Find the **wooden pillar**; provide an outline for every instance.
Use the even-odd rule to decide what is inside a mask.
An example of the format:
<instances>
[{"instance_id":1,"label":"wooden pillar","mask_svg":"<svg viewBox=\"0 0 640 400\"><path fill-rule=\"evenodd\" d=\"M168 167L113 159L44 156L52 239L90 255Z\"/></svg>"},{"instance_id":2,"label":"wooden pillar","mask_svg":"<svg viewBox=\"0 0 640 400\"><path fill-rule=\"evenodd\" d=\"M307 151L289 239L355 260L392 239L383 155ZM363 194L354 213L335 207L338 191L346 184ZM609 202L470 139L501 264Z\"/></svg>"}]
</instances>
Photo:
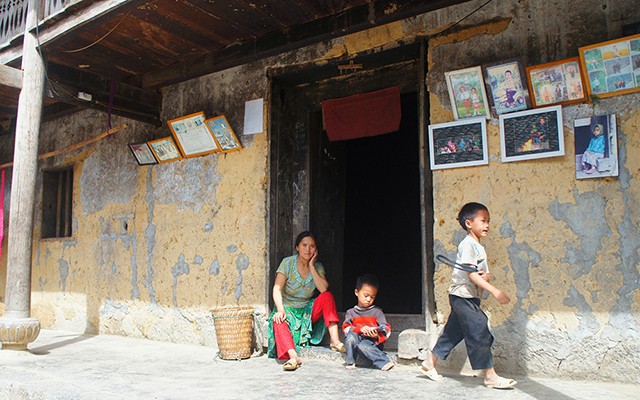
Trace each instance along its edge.
<instances>
[{"instance_id":1,"label":"wooden pillar","mask_svg":"<svg viewBox=\"0 0 640 400\"><path fill-rule=\"evenodd\" d=\"M36 339L40 330L39 320L30 317L31 275L33 224L38 145L44 89L44 63L37 49L37 38L29 31L37 22L37 0L29 0L27 19L25 26L22 61L23 77L22 89L19 98L16 126L16 133L10 205L5 311L4 317L0 318L0 339L3 349L26 350L28 344Z\"/></svg>"}]
</instances>

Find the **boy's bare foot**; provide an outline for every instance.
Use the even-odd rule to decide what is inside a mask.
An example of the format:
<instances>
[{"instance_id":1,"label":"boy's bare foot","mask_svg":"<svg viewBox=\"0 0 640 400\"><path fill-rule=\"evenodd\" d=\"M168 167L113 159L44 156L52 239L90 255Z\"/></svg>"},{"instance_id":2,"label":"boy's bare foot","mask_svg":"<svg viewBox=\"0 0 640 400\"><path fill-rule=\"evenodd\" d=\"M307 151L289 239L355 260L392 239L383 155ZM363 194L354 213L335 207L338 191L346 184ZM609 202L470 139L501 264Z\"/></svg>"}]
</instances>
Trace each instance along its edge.
<instances>
[{"instance_id":1,"label":"boy's bare foot","mask_svg":"<svg viewBox=\"0 0 640 400\"><path fill-rule=\"evenodd\" d=\"M384 365L381 369L383 371L387 371L393 368L396 365L391 361L390 361Z\"/></svg>"},{"instance_id":2,"label":"boy's bare foot","mask_svg":"<svg viewBox=\"0 0 640 400\"><path fill-rule=\"evenodd\" d=\"M356 365L354 364L347 364L345 368L348 370L354 370L356 369Z\"/></svg>"}]
</instances>

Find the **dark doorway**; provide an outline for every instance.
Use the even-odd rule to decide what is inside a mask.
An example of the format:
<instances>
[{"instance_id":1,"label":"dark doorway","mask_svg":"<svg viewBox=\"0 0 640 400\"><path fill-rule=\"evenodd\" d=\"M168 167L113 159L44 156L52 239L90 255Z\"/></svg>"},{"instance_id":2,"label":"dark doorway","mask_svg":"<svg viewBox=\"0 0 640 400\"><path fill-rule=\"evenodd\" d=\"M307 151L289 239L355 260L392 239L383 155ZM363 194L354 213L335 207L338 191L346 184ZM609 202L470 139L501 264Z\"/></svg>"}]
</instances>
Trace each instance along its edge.
<instances>
[{"instance_id":1,"label":"dark doorway","mask_svg":"<svg viewBox=\"0 0 640 400\"><path fill-rule=\"evenodd\" d=\"M311 229L319 238L319 259L324 265L339 310L343 311L353 306L356 300L353 292L357 276L364 272L376 273L382 283L376 303L382 307L397 332L410 328L425 329L425 315L430 312L433 247L432 225L433 221L431 173L424 161L429 156L424 153L424 131L428 121L424 113L427 96L422 88L424 76L424 48L415 43L383 52L364 55L352 61L365 66L363 71L344 76L339 74L335 65L326 65L313 68L272 71L269 225L269 295L275 278L275 271L283 257L292 255L294 236L302 230ZM383 89L393 86L400 87L402 115L400 131L374 137L343 141L330 142L323 128L321 106L322 101Z\"/></svg>"},{"instance_id":2,"label":"dark doorway","mask_svg":"<svg viewBox=\"0 0 640 400\"><path fill-rule=\"evenodd\" d=\"M373 273L379 278L381 285L376 303L387 313L406 314L422 314L420 194L418 140L417 93L402 94L402 117L399 131L374 137L346 141L345 190L344 253L343 272L343 308L350 308L355 300L353 291L357 277L364 273Z\"/></svg>"}]
</instances>

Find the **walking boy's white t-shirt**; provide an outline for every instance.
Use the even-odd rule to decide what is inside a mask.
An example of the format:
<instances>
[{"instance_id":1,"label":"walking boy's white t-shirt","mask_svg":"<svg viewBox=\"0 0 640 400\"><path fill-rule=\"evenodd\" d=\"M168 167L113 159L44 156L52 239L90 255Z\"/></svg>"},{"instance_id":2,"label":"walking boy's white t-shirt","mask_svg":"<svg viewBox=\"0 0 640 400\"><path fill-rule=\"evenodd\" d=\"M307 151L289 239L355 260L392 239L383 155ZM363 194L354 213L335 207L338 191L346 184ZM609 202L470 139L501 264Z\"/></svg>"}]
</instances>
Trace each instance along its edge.
<instances>
[{"instance_id":1,"label":"walking boy's white t-shirt","mask_svg":"<svg viewBox=\"0 0 640 400\"><path fill-rule=\"evenodd\" d=\"M462 264L469 264L476 265L479 271L489 272L486 253L484 247L470 235L467 235L463 241L459 244L456 262ZM449 293L456 296L464 298L480 297L477 286L469 279L469 273L458 269L453 269L452 276L452 282L449 288Z\"/></svg>"}]
</instances>

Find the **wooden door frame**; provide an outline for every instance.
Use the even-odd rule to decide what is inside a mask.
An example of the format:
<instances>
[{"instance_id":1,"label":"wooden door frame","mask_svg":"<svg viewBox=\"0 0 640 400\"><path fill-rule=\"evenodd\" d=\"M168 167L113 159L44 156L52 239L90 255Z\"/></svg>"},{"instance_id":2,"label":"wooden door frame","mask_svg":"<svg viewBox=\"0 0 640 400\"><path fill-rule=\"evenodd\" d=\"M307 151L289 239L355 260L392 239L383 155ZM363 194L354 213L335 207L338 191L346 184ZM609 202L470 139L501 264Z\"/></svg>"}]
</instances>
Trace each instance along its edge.
<instances>
[{"instance_id":1,"label":"wooden door frame","mask_svg":"<svg viewBox=\"0 0 640 400\"><path fill-rule=\"evenodd\" d=\"M283 198L295 198L289 187L280 182L287 182L291 184L295 174L292 168L304 166L308 172L309 153L305 159L299 154L285 166L281 157L287 152L292 152L294 141L303 141L309 150L310 131L291 132L291 125L282 120L283 107L286 107L286 97L291 95L296 87L305 87L300 92L312 106L317 107L322 99L307 95L313 92L310 77L316 79L331 78L340 62L331 65L279 68L268 71L271 91L270 148L269 160L270 176L269 182L268 227L268 258L269 265L266 282L267 288L267 304L272 306L271 289L275 273L281 259L287 253L284 249L292 249L293 236L302 228L308 226L310 217L308 204L311 204L309 174L296 183L299 191L296 195L300 200L306 198L307 206L300 209L298 215L284 215L285 211L293 202L283 201ZM399 320L401 325L393 329L398 332L406 327L426 329L435 319L435 304L433 292L433 273L434 269L433 254L433 216L427 210L433 210L433 192L431 174L428 162L428 142L426 132L429 121L427 112L428 100L424 79L426 75L426 42L422 40L403 48L398 48L388 57L395 58L401 62L415 62L414 70L416 79L411 89L418 92L418 120L420 184L420 201L422 248L422 316L397 314L393 318ZM391 79L385 79L386 83L385 87L397 84ZM357 57L353 62L358 65L359 61ZM403 59L397 54L404 54ZM288 219L292 222L282 222Z\"/></svg>"}]
</instances>

